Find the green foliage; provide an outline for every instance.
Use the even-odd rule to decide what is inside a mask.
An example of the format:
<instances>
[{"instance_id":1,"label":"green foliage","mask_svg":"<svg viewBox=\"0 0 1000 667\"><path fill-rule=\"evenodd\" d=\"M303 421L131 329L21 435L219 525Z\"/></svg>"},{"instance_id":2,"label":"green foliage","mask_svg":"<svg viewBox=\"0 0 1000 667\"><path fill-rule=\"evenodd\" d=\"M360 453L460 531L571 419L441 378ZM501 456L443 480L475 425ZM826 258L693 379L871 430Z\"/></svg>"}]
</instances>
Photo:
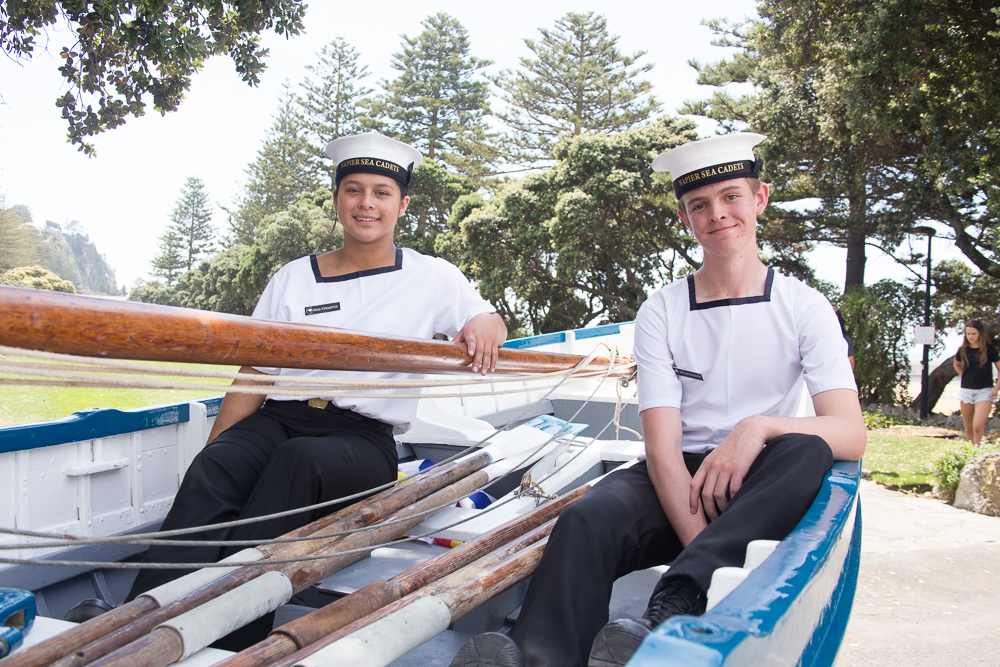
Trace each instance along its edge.
<instances>
[{"instance_id":1,"label":"green foliage","mask_svg":"<svg viewBox=\"0 0 1000 667\"><path fill-rule=\"evenodd\" d=\"M957 490L961 477L962 470L967 463L988 452L995 450L995 446L976 447L967 443L962 445L939 453L931 459L932 474L940 486L953 493Z\"/></svg>"},{"instance_id":2,"label":"green foliage","mask_svg":"<svg viewBox=\"0 0 1000 667\"><path fill-rule=\"evenodd\" d=\"M13 268L0 275L0 284L37 289L70 293L75 293L76 290L72 282L62 279L50 271L39 266Z\"/></svg>"},{"instance_id":3,"label":"green foliage","mask_svg":"<svg viewBox=\"0 0 1000 667\"><path fill-rule=\"evenodd\" d=\"M435 244L440 234L448 231L448 223L454 204L462 197L476 192L479 186L469 177L448 170L442 162L426 159L415 171L414 185L410 192L410 201L405 215L397 221L395 239L397 245L414 249L424 254L438 255Z\"/></svg>"},{"instance_id":4,"label":"green foliage","mask_svg":"<svg viewBox=\"0 0 1000 667\"><path fill-rule=\"evenodd\" d=\"M332 194L327 188L321 187L286 209L263 218L252 245L234 244L181 275L172 287L155 281L139 282L128 295L130 300L245 315L250 315L270 277L284 264L296 258L338 247L342 242L342 231L333 221Z\"/></svg>"},{"instance_id":5,"label":"green foliage","mask_svg":"<svg viewBox=\"0 0 1000 667\"><path fill-rule=\"evenodd\" d=\"M844 295L839 305L856 352L855 376L862 404L874 403L904 405L909 403L906 392L909 376L909 354L913 326L923 321L923 296L921 292L890 280L884 280L870 286L853 288Z\"/></svg>"},{"instance_id":6,"label":"green foliage","mask_svg":"<svg viewBox=\"0 0 1000 667\"><path fill-rule=\"evenodd\" d=\"M918 425L923 423L919 419L893 415L887 415L880 412L863 412L863 417L865 425L867 429L883 429L899 425Z\"/></svg>"},{"instance_id":7,"label":"green foliage","mask_svg":"<svg viewBox=\"0 0 1000 667\"><path fill-rule=\"evenodd\" d=\"M758 4L760 19L743 24L709 21L721 45L739 47L738 55L710 66L695 62L700 83L721 87L709 101L688 104L681 112L703 114L726 122L730 129L748 128L769 135L765 148L766 178L775 184L779 201L799 201L796 208L775 207L771 214L782 236L808 242L825 241L848 248L846 289L863 284L866 243L895 254L909 226L936 220L952 228L956 244L979 270L1000 281L1000 195L1000 159L996 119L1000 113L1000 17L992 0L963 0L944 4L927 0L850 0L834 3L764 0ZM753 94L732 96L730 83L752 83ZM907 264L920 261L920 256L902 252L896 259Z\"/></svg>"},{"instance_id":8,"label":"green foliage","mask_svg":"<svg viewBox=\"0 0 1000 667\"><path fill-rule=\"evenodd\" d=\"M153 268L152 272L154 276L162 277L166 282L166 286L171 286L176 281L178 276L185 270L189 270L183 256L184 246L183 239L170 227L160 238L160 251L153 259L151 263ZM146 299L137 299L144 302Z\"/></svg>"},{"instance_id":9,"label":"green foliage","mask_svg":"<svg viewBox=\"0 0 1000 667\"><path fill-rule=\"evenodd\" d=\"M245 171L247 178L242 194L230 214L230 235L226 241L230 244L252 245L256 237L258 227L266 216L275 214L291 206L300 198L316 189L319 184L310 164L310 147L304 122L288 83L286 81L277 114L257 158Z\"/></svg>"},{"instance_id":10,"label":"green foliage","mask_svg":"<svg viewBox=\"0 0 1000 667\"><path fill-rule=\"evenodd\" d=\"M251 85L257 85L267 51L259 43L259 33L269 29L289 37L302 30L305 5L299 0L240 1L222 0L111 0L105 1L47 0L0 2L0 48L15 60L32 58L39 35L47 34L46 28L62 20L74 34L71 45L62 47L60 71L66 82L66 92L55 101L69 127L68 139L85 153L94 155L94 148L86 139L124 124L129 116L143 116L149 96L155 109L162 113L175 110L190 86L191 76L201 69L209 56L226 53L233 61L237 72Z\"/></svg>"},{"instance_id":11,"label":"green foliage","mask_svg":"<svg viewBox=\"0 0 1000 667\"><path fill-rule=\"evenodd\" d=\"M696 137L692 123L667 117L658 123L613 134L584 134L560 145L556 152L557 164L549 171L507 183L487 201L470 196L457 200L450 232L438 238L437 249L443 255L455 259L459 267L476 282L480 293L491 301L511 328L538 333L585 326L595 321L614 322L632 320L648 291L699 265L692 255L696 242L676 216L676 204L668 180L653 175L649 167L652 156Z\"/></svg>"},{"instance_id":12,"label":"green foliage","mask_svg":"<svg viewBox=\"0 0 1000 667\"><path fill-rule=\"evenodd\" d=\"M179 306L176 293L169 285L155 280L149 281L138 279L132 288L127 297L129 301L133 301L159 305L174 306Z\"/></svg>"},{"instance_id":13,"label":"green foliage","mask_svg":"<svg viewBox=\"0 0 1000 667\"><path fill-rule=\"evenodd\" d=\"M988 321L996 318L1000 310L1000 279L974 269L964 262L956 260L942 260L933 267L932 280L935 290L933 297L935 304L943 308L946 320L951 324L960 325L971 319L982 319Z\"/></svg>"},{"instance_id":14,"label":"green foliage","mask_svg":"<svg viewBox=\"0 0 1000 667\"><path fill-rule=\"evenodd\" d=\"M204 191L204 184L198 177L189 177L186 182L172 212L170 229L180 243L180 253L186 270L191 270L197 261L213 250L215 231L211 223L212 215L208 194ZM162 248L167 251L167 241L161 238Z\"/></svg>"},{"instance_id":15,"label":"green foliage","mask_svg":"<svg viewBox=\"0 0 1000 667\"><path fill-rule=\"evenodd\" d=\"M38 261L43 252L41 240L38 230L32 226L30 212L23 207L5 208L2 194L0 194L0 272L20 266L29 265Z\"/></svg>"},{"instance_id":16,"label":"green foliage","mask_svg":"<svg viewBox=\"0 0 1000 667\"><path fill-rule=\"evenodd\" d=\"M628 129L645 121L660 110L661 104L649 94L652 85L638 78L652 68L653 64L633 66L646 52L640 51L627 57L617 47L618 37L608 34L606 18L591 12L584 14L570 12L556 22L554 30L540 29L542 40L524 39L536 58L521 58L521 69L504 71L490 80L502 91L501 99L510 108L509 112L496 115L513 130L513 142L521 160L552 159L555 146L561 139L589 132L608 133Z\"/></svg>"},{"instance_id":17,"label":"green foliage","mask_svg":"<svg viewBox=\"0 0 1000 667\"><path fill-rule=\"evenodd\" d=\"M373 116L385 126L385 130L422 151L427 159L439 161L467 176L480 178L490 171L489 164L496 158L485 118L490 113L488 83L476 80L477 72L492 63L469 55L468 33L458 20L442 11L422 21L424 30L415 38L403 37L403 51L393 55L392 67L401 73L395 80L384 84L386 93L372 105Z\"/></svg>"},{"instance_id":18,"label":"green foliage","mask_svg":"<svg viewBox=\"0 0 1000 667\"><path fill-rule=\"evenodd\" d=\"M358 64L358 54L354 48L338 37L325 46L317 56L317 63L307 66L307 70L318 78L314 81L307 76L300 85L305 93L297 98L303 117L303 126L307 136L311 167L314 172L325 174L332 190L334 184L336 165L330 162L326 154L326 147L329 142L339 137L359 133L367 129L366 107L372 102L366 98L373 91L360 83L368 76L367 66Z\"/></svg>"}]
</instances>

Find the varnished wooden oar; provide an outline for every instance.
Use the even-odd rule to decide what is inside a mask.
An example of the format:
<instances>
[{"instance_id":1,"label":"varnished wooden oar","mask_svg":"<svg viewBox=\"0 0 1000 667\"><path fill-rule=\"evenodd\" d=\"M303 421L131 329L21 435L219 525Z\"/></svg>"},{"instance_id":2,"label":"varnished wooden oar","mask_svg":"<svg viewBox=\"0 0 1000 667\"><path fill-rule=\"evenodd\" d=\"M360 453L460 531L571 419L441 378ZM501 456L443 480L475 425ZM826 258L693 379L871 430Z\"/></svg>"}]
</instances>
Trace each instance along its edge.
<instances>
[{"instance_id":1,"label":"varnished wooden oar","mask_svg":"<svg viewBox=\"0 0 1000 667\"><path fill-rule=\"evenodd\" d=\"M444 373L471 372L465 345L449 342L387 337L327 327L256 320L246 317L195 310L0 286L0 344L12 347L103 358L310 369L419 373ZM500 349L496 373L537 373L570 370L582 360L582 356ZM606 358L596 358L585 367L590 371L605 371L613 362ZM612 370L613 377L626 374L625 368Z\"/></svg>"},{"instance_id":2,"label":"varnished wooden oar","mask_svg":"<svg viewBox=\"0 0 1000 667\"><path fill-rule=\"evenodd\" d=\"M134 640L167 618L195 607L211 597L236 587L250 574L260 575L260 567L248 568L223 576L208 585L181 598L171 610L153 616L160 607L153 599L143 596L64 632L42 643L7 658L4 667L44 667L61 658L60 667L80 667ZM445 487L490 463L489 454L479 453L446 466L419 474L407 483L389 489L281 536L289 538L342 531L369 525L431 493ZM318 548L319 542L305 541L296 543L262 545L256 548L267 558L291 558Z\"/></svg>"},{"instance_id":3,"label":"varnished wooden oar","mask_svg":"<svg viewBox=\"0 0 1000 667\"><path fill-rule=\"evenodd\" d=\"M534 544L512 554L495 552L430 585L338 630L322 640L275 663L272 667L361 667L379 667L387 664L434 637L468 612L527 578L537 566L549 538L545 537Z\"/></svg>"},{"instance_id":4,"label":"varnished wooden oar","mask_svg":"<svg viewBox=\"0 0 1000 667\"><path fill-rule=\"evenodd\" d=\"M270 609L250 610L247 619L236 624L236 613L246 611L238 605L247 604L252 598L225 597L238 595L240 589L233 589L225 594L209 600L198 610L165 619L165 623L129 644L92 663L92 667L164 667L186 657ZM328 547L316 550L310 555L332 555L328 558L281 565L260 576L261 580L272 575L271 581L278 585L283 581L287 588L283 601L330 574L364 557L365 553L334 555L338 552L388 542L394 537L425 520L427 515L417 516L420 512L457 501L485 485L491 479L488 472L480 470L392 515L389 519L407 518L391 526L376 526L367 531L350 535ZM206 626L214 621L235 624L231 629L208 633ZM242 569L259 569L263 566L250 566ZM217 613L216 607L226 610ZM157 616L162 610L149 615ZM257 584L248 579L246 583Z\"/></svg>"},{"instance_id":5,"label":"varnished wooden oar","mask_svg":"<svg viewBox=\"0 0 1000 667\"><path fill-rule=\"evenodd\" d=\"M395 576L388 580L376 582L274 630L267 639L227 659L215 667L262 667L314 643L353 622L471 563L556 517L563 509L577 500L591 487L587 484L551 502L547 503L480 536ZM526 541L525 547L547 535L546 531Z\"/></svg>"}]
</instances>

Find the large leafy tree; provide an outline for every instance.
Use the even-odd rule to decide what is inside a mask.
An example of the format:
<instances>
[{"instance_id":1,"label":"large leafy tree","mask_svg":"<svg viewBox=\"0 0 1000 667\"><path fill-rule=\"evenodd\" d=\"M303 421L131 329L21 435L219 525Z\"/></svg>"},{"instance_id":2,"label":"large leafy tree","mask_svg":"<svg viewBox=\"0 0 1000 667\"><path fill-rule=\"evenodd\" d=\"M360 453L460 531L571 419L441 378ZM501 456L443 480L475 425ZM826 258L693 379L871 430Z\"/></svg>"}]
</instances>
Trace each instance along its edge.
<instances>
[{"instance_id":1,"label":"large leafy tree","mask_svg":"<svg viewBox=\"0 0 1000 667\"><path fill-rule=\"evenodd\" d=\"M645 121L660 110L661 105L650 93L652 84L639 78L651 69L654 64L635 65L645 52L624 55L617 47L618 37L608 33L606 18L591 12L585 14L572 12L557 20L554 29L540 29L542 40L524 39L535 58L522 57L520 69L503 71L491 80L499 88L507 110L496 115L513 131L512 141L522 160L552 159L556 143L564 137L574 137L586 132L612 132L627 129Z\"/></svg>"},{"instance_id":2,"label":"large leafy tree","mask_svg":"<svg viewBox=\"0 0 1000 667\"><path fill-rule=\"evenodd\" d=\"M227 53L245 82L256 86L268 51L259 45L259 33L269 29L291 37L302 30L305 5L299 0L118 0L96 1L66 0L11 1L0 3L0 47L10 57L20 60L33 57L39 36L50 26L62 23L73 33L72 44L62 47L60 72L66 81L67 91L55 101L68 125L68 139L89 155L95 151L88 138L124 124L129 116L142 116L150 99L157 112L175 111L189 87L192 75L200 70L209 56Z\"/></svg>"},{"instance_id":3,"label":"large leafy tree","mask_svg":"<svg viewBox=\"0 0 1000 667\"><path fill-rule=\"evenodd\" d=\"M506 184L487 202L476 194L456 201L451 232L438 238L437 249L442 255L453 257L510 325L524 333L538 333L585 326L595 321L614 322L633 320L648 292L699 265L695 241L679 219L669 180L653 174L649 166L656 154L697 137L692 123L666 117L658 123L613 134L584 134L558 146L553 169Z\"/></svg>"},{"instance_id":4,"label":"large leafy tree","mask_svg":"<svg viewBox=\"0 0 1000 667\"><path fill-rule=\"evenodd\" d=\"M699 73L699 83L721 87L708 101L686 105L682 112L707 115L737 128L744 125L769 137L763 149L767 179L774 185L770 232L779 238L809 242L821 241L847 248L845 290L863 285L868 244L877 244L892 253L913 221L899 200L911 185L906 175L916 162L914 141L904 133L880 123L875 109L862 113L857 109L856 64L848 55L856 36L839 6L816 2L794 3L789 0L761 1L759 20L738 26L719 21L709 23L721 37L718 44L742 48L736 57L706 66L693 62ZM727 90L732 83L753 83L754 93L734 98Z\"/></svg>"},{"instance_id":5,"label":"large leafy tree","mask_svg":"<svg viewBox=\"0 0 1000 667\"><path fill-rule=\"evenodd\" d=\"M236 203L235 210L227 210L230 214L230 234L227 242L251 245L256 238L258 227L266 216L274 214L289 207L304 195L315 190L318 185L316 174L310 169L309 143L302 116L287 81L284 85L284 92L272 125L255 161L249 165L245 171L247 177L241 197Z\"/></svg>"},{"instance_id":6,"label":"large leafy tree","mask_svg":"<svg viewBox=\"0 0 1000 667\"><path fill-rule=\"evenodd\" d=\"M411 198L405 215L398 220L396 225L395 240L397 245L411 248L424 254L437 255L436 240L440 234L447 232L453 207L460 197L476 192L478 188L476 181L464 175L450 171L440 162L433 160L425 160L415 171L415 183L410 193Z\"/></svg>"},{"instance_id":7,"label":"large leafy tree","mask_svg":"<svg viewBox=\"0 0 1000 667\"><path fill-rule=\"evenodd\" d=\"M385 93L371 108L389 132L420 149L428 159L439 161L468 176L481 177L490 171L490 165L496 158L496 152L492 145L493 138L485 120L490 112L488 83L478 78L478 71L492 63L470 55L468 33L458 20L446 13L437 13L421 22L424 29L418 36L411 38L404 35L402 52L393 55L392 67L401 73L393 81L384 83Z\"/></svg>"},{"instance_id":8,"label":"large leafy tree","mask_svg":"<svg viewBox=\"0 0 1000 667\"><path fill-rule=\"evenodd\" d=\"M326 145L334 139L364 131L367 127L367 96L373 91L362 84L368 73L367 66L359 64L357 51L341 38L336 38L323 48L317 56L317 62L306 67L315 78L306 77L301 84L304 93L297 99L302 112L304 130L308 139L308 150L314 172L326 174L333 189L336 165L330 162L326 154Z\"/></svg>"}]
</instances>

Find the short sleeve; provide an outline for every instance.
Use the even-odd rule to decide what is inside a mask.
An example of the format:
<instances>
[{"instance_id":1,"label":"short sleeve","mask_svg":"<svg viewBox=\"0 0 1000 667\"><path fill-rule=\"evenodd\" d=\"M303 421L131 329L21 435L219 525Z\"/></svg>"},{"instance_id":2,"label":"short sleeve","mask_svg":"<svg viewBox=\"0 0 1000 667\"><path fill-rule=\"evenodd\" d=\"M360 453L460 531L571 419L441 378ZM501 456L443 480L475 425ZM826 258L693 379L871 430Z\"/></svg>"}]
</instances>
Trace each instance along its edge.
<instances>
[{"instance_id":1,"label":"short sleeve","mask_svg":"<svg viewBox=\"0 0 1000 667\"><path fill-rule=\"evenodd\" d=\"M457 267L443 259L436 259L440 266L440 281L439 288L435 296L435 333L441 333L452 337L458 334L468 321L477 315L495 312L495 308L489 302L482 298L466 277Z\"/></svg>"},{"instance_id":2,"label":"short sleeve","mask_svg":"<svg viewBox=\"0 0 1000 667\"><path fill-rule=\"evenodd\" d=\"M284 317L280 311L280 296L283 272L279 270L269 281L257 303L251 316L255 319L277 321L288 321L287 313ZM263 367L253 366L255 370L270 375L278 375L281 369L277 367Z\"/></svg>"},{"instance_id":3,"label":"short sleeve","mask_svg":"<svg viewBox=\"0 0 1000 667\"><path fill-rule=\"evenodd\" d=\"M989 362L995 363L1000 361L1000 352L998 352L997 348L992 345L987 344L987 358Z\"/></svg>"},{"instance_id":4,"label":"short sleeve","mask_svg":"<svg viewBox=\"0 0 1000 667\"><path fill-rule=\"evenodd\" d=\"M638 367L639 412L656 407L681 408L682 390L681 383L673 369L674 361L669 344L665 306L658 295L646 301L641 307L636 318L634 354Z\"/></svg>"},{"instance_id":5,"label":"short sleeve","mask_svg":"<svg viewBox=\"0 0 1000 667\"><path fill-rule=\"evenodd\" d=\"M848 346L833 307L821 294L810 288L805 288L807 291L803 298L797 321L799 330L799 349L804 378L811 396L833 389L849 389L857 392L857 386L848 357Z\"/></svg>"}]
</instances>

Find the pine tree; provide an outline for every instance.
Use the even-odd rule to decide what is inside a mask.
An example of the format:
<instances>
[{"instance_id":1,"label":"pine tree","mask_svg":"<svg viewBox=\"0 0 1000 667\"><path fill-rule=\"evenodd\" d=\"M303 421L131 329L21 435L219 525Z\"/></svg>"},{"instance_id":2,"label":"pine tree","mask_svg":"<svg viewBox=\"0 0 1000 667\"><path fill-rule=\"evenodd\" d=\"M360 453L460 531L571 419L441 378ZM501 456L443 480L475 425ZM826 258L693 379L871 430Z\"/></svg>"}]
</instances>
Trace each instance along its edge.
<instances>
[{"instance_id":1,"label":"pine tree","mask_svg":"<svg viewBox=\"0 0 1000 667\"><path fill-rule=\"evenodd\" d=\"M489 133L485 119L490 113L488 101L489 93L487 82L475 80L476 72L493 63L469 55L469 43L467 31L457 19L445 13L438 13L421 22L424 29L416 38L403 37L403 52L394 54L392 66L401 73L395 80L384 84L386 92L373 106L374 113L386 122L387 130L399 138L415 145L431 160L437 160L468 176L479 177L490 172L490 163L496 159L497 150L492 146L495 137Z\"/></svg>"},{"instance_id":2,"label":"pine tree","mask_svg":"<svg viewBox=\"0 0 1000 667\"><path fill-rule=\"evenodd\" d=\"M152 261L153 270L152 274L164 279L168 287L172 286L187 265L183 255L184 245L183 240L171 227L160 238L160 252Z\"/></svg>"},{"instance_id":3,"label":"pine tree","mask_svg":"<svg viewBox=\"0 0 1000 667\"><path fill-rule=\"evenodd\" d=\"M204 184L198 177L188 177L171 215L172 223L168 232L175 235L180 245L179 251L185 270L191 270L197 261L213 250L215 232L211 222L212 214L207 193L204 189ZM161 255L165 252L168 244L164 236L161 240Z\"/></svg>"},{"instance_id":4,"label":"pine tree","mask_svg":"<svg viewBox=\"0 0 1000 667\"><path fill-rule=\"evenodd\" d=\"M309 146L302 116L298 109L290 85L287 81L283 84L284 92L276 116L257 158L245 171L247 178L242 196L236 203L236 211L226 209L229 214L230 235L227 241L230 245L237 243L251 245L256 237L257 229L264 217L281 211L293 204L304 194L312 192L318 185L317 178L310 168Z\"/></svg>"},{"instance_id":5,"label":"pine tree","mask_svg":"<svg viewBox=\"0 0 1000 667\"><path fill-rule=\"evenodd\" d=\"M542 41L523 40L537 58L521 58L521 70L505 70L490 80L503 91L502 98L510 111L496 115L514 131L512 139L521 161L550 160L555 145L561 138L574 137L586 132L613 132L628 129L648 119L660 110L661 104L648 94L652 87L648 81L639 81L638 77L652 69L653 63L632 67L647 52L639 51L630 56L623 55L616 46L619 38L608 33L606 18L591 12L584 14L570 12L556 22L554 30L540 29Z\"/></svg>"},{"instance_id":6,"label":"pine tree","mask_svg":"<svg viewBox=\"0 0 1000 667\"><path fill-rule=\"evenodd\" d=\"M301 85L305 95L298 96L298 103L303 113L304 129L309 142L308 149L313 173L328 175L332 190L336 165L331 163L326 154L326 145L335 138L362 132L368 128L364 121L366 96L374 92L360 83L369 75L367 66L358 64L358 54L354 48L338 37L320 51L317 64L307 66L307 70L317 77L316 82L306 76Z\"/></svg>"}]
</instances>

